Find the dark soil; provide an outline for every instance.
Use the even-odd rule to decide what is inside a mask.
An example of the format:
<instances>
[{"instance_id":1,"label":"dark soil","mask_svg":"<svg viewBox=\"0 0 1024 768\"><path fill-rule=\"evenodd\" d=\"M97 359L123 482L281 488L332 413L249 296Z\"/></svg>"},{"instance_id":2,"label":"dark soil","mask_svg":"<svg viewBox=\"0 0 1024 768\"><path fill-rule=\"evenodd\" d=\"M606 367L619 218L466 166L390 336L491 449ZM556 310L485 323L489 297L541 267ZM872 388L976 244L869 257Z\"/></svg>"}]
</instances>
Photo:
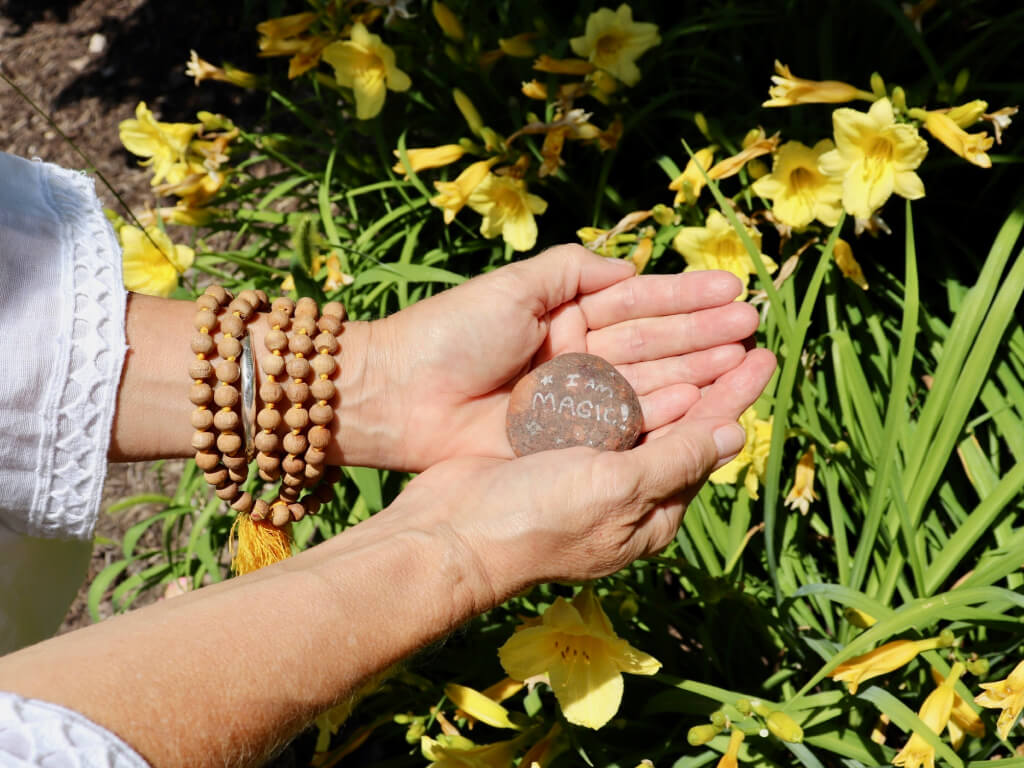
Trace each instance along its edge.
<instances>
[{"instance_id":1,"label":"dark soil","mask_svg":"<svg viewBox=\"0 0 1024 768\"><path fill-rule=\"evenodd\" d=\"M197 110L219 111L237 119L261 113L262 101L226 84L208 83L199 88L183 73L191 48L217 64L225 60L260 71L265 63L257 58L254 26L260 19L247 17L242 10L248 3L211 3L191 0L0 0L0 71L13 85L0 80L0 151L96 172L106 180L127 206L139 212L153 202L148 173L119 143L118 123L133 117L137 103L144 100L159 120L194 121ZM172 491L180 465L164 466L163 479L171 488L161 488L156 472L144 465L110 465L89 579L116 558L124 531L153 512L153 507L136 507L111 515L108 506L134 494ZM62 633L90 623L83 590L66 617ZM104 205L125 213L115 196L100 180L96 188ZM108 616L112 608L105 603L101 612Z\"/></svg>"}]
</instances>

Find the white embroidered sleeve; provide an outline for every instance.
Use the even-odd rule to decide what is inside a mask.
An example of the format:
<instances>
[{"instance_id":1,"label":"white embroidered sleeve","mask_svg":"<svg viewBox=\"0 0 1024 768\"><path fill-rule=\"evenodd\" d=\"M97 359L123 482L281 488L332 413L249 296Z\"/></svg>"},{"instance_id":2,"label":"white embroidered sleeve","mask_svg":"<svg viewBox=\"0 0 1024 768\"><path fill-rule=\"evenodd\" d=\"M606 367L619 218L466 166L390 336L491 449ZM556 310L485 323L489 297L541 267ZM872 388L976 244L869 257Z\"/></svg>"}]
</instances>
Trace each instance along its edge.
<instances>
[{"instance_id":1,"label":"white embroidered sleeve","mask_svg":"<svg viewBox=\"0 0 1024 768\"><path fill-rule=\"evenodd\" d=\"M84 174L0 153L0 321L4 330L7 359L17 367L0 377L0 512L0 526L32 537L88 540L92 537L106 471L106 458L125 348L124 324L126 295L122 285L119 246L95 194L92 180Z\"/></svg>"}]
</instances>

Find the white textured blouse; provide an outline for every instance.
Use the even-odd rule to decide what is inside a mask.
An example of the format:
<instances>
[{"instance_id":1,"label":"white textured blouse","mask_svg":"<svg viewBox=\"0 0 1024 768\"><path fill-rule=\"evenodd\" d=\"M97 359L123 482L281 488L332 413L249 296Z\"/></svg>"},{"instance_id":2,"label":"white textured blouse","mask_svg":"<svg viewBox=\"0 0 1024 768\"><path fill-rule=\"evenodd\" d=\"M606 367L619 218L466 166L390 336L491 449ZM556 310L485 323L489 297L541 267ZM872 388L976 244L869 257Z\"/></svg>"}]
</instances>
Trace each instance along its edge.
<instances>
[{"instance_id":1,"label":"white textured blouse","mask_svg":"<svg viewBox=\"0 0 1024 768\"><path fill-rule=\"evenodd\" d=\"M96 196L92 179L81 173L0 153L0 318L7 366L0 376L0 655L54 634L85 575L106 472L106 457L125 352L125 293L121 279L120 248ZM77 766L93 768L133 768L147 763L115 736L75 712L0 691L0 764L7 766Z\"/></svg>"}]
</instances>

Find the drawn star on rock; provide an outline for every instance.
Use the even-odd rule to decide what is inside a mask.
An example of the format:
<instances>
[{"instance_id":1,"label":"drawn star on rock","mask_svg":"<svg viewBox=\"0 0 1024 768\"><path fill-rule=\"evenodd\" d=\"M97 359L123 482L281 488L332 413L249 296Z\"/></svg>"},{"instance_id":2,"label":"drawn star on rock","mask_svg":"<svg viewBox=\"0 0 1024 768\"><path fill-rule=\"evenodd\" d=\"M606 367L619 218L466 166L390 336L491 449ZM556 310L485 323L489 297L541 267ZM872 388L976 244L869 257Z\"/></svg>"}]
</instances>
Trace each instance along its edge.
<instances>
[{"instance_id":1,"label":"drawn star on rock","mask_svg":"<svg viewBox=\"0 0 1024 768\"><path fill-rule=\"evenodd\" d=\"M544 375L541 380L541 385L549 385L553 384L553 376L549 375Z\"/></svg>"}]
</instances>

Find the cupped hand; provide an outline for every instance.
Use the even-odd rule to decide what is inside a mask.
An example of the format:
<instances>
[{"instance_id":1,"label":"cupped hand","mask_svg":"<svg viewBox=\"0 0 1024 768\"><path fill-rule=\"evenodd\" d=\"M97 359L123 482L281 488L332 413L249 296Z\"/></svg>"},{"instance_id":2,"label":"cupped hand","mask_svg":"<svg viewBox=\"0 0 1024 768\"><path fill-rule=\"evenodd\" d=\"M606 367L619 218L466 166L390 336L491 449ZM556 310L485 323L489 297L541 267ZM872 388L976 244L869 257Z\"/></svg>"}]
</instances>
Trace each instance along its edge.
<instances>
[{"instance_id":1,"label":"cupped hand","mask_svg":"<svg viewBox=\"0 0 1024 768\"><path fill-rule=\"evenodd\" d=\"M774 371L775 357L765 349L745 353L742 363L707 387L700 404L672 424L664 425L629 452L602 452L586 447L547 451L515 459L460 457L440 463L417 476L382 515L403 514L403 523L447 538L482 611L532 584L553 580L585 580L613 573L634 560L661 550L674 537L687 505L711 471L737 454L746 438L735 419L756 400Z\"/></svg>"},{"instance_id":2,"label":"cupped hand","mask_svg":"<svg viewBox=\"0 0 1024 768\"><path fill-rule=\"evenodd\" d=\"M759 318L751 306L733 301L742 287L730 273L714 271L666 275L636 276L631 263L602 258L577 245L564 245L478 277L374 324L376 365L368 367L384 379L376 386L383 394L385 412L376 439L385 443L380 464L418 472L442 460L459 456L512 457L505 431L505 417L510 391L520 377L541 363L564 352L588 352L606 358L629 380L640 397L646 433L674 422L700 399L700 390L743 361L746 351L742 342L754 332Z\"/></svg>"}]
</instances>

